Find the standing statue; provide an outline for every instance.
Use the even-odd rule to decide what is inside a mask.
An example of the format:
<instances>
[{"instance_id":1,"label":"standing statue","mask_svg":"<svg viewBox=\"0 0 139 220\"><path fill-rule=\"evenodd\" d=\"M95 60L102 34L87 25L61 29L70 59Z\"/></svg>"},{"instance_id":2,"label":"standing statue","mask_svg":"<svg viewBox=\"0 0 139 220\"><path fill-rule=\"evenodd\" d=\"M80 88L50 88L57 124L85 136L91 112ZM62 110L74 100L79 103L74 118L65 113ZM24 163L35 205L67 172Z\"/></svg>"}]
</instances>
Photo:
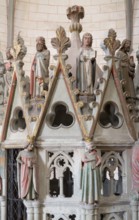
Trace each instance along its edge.
<instances>
[{"instance_id":1,"label":"standing statue","mask_svg":"<svg viewBox=\"0 0 139 220\"><path fill-rule=\"evenodd\" d=\"M100 193L101 186L100 181L100 177L99 166L101 162L101 159L97 152L96 147L94 147L92 142L87 142L85 143L86 147L86 151L84 154L82 159L83 165L82 183L82 202L88 204L94 204L98 202Z\"/></svg>"},{"instance_id":2,"label":"standing statue","mask_svg":"<svg viewBox=\"0 0 139 220\"><path fill-rule=\"evenodd\" d=\"M18 190L19 198L26 199L30 200L37 199L38 195L37 175L37 156L32 144L28 144L26 148L24 150L20 151L17 157L17 167L18 175L17 173L18 183Z\"/></svg>"},{"instance_id":3,"label":"standing statue","mask_svg":"<svg viewBox=\"0 0 139 220\"><path fill-rule=\"evenodd\" d=\"M0 175L0 197L2 194L2 177Z\"/></svg>"},{"instance_id":4,"label":"standing statue","mask_svg":"<svg viewBox=\"0 0 139 220\"><path fill-rule=\"evenodd\" d=\"M5 67L2 53L0 51L0 105L3 105L4 103L4 90L5 84L4 79Z\"/></svg>"},{"instance_id":5,"label":"standing statue","mask_svg":"<svg viewBox=\"0 0 139 220\"><path fill-rule=\"evenodd\" d=\"M131 46L131 41L126 39L122 41L122 43L120 48L116 55L119 59L120 63L119 64L119 78L120 80L124 80L125 82L123 86L123 90L124 92L128 92L128 95L131 97L135 97L135 92L134 85L133 81L135 73L135 64L132 56L129 56L129 54Z\"/></svg>"},{"instance_id":6,"label":"standing statue","mask_svg":"<svg viewBox=\"0 0 139 220\"><path fill-rule=\"evenodd\" d=\"M76 77L77 85L76 85L80 92L80 94L93 94L94 87L96 78L96 54L97 54L95 50L91 48L93 39L92 40L92 35L89 33L85 33L83 36L82 41L82 45L80 49L78 58L77 59L77 68Z\"/></svg>"},{"instance_id":7,"label":"standing statue","mask_svg":"<svg viewBox=\"0 0 139 220\"><path fill-rule=\"evenodd\" d=\"M48 70L50 58L50 52L47 48L45 44L45 38L43 37L38 37L36 40L36 49L37 51L34 58L31 69L31 77L30 91L31 97L40 96L43 90L47 90L48 85L49 81L49 70Z\"/></svg>"},{"instance_id":8,"label":"standing statue","mask_svg":"<svg viewBox=\"0 0 139 220\"><path fill-rule=\"evenodd\" d=\"M6 60L5 64L5 68L6 70L4 76L5 83L4 98L5 101L4 101L6 104L9 96L9 93L12 81L12 77L14 69L12 62L13 57L10 52L11 48L7 48L6 53L7 60Z\"/></svg>"},{"instance_id":9,"label":"standing statue","mask_svg":"<svg viewBox=\"0 0 139 220\"><path fill-rule=\"evenodd\" d=\"M101 47L104 51L107 56L113 56L115 55L115 51L120 47L120 41L118 40L116 40L117 35L114 29L109 29L108 33L108 37L104 39L104 41L102 42L100 46L101 46Z\"/></svg>"}]
</instances>

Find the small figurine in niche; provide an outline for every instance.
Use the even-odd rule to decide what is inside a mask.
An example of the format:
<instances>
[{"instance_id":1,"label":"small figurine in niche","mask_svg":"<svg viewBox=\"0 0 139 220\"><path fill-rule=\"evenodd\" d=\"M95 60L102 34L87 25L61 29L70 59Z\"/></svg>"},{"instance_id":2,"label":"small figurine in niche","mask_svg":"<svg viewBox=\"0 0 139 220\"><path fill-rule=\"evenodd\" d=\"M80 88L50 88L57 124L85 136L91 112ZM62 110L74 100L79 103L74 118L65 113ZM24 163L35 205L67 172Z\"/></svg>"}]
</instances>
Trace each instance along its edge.
<instances>
[{"instance_id":1,"label":"small figurine in niche","mask_svg":"<svg viewBox=\"0 0 139 220\"><path fill-rule=\"evenodd\" d=\"M91 47L92 45L93 38L91 34L89 33L85 33L83 36L82 41L82 45L80 49L78 58L77 59L77 71L76 75L77 87L79 90L81 95L82 93L89 94L93 94L96 77L96 58L97 52Z\"/></svg>"},{"instance_id":2,"label":"small figurine in niche","mask_svg":"<svg viewBox=\"0 0 139 220\"><path fill-rule=\"evenodd\" d=\"M34 58L31 69L31 76L30 91L31 97L40 96L42 95L43 90L48 90L49 76L49 70L48 70L50 58L50 52L47 48L45 42L45 38L43 37L38 37L36 40L36 49L37 51Z\"/></svg>"},{"instance_id":3,"label":"small figurine in niche","mask_svg":"<svg viewBox=\"0 0 139 220\"><path fill-rule=\"evenodd\" d=\"M89 141L90 142L86 141L85 143L86 147L85 152L82 159L83 165L83 170L81 183L82 187L82 202L88 204L95 204L98 202L100 193L101 186L100 181L100 175L99 166L101 162L101 158L98 154L95 146L93 146L93 142Z\"/></svg>"},{"instance_id":4,"label":"small figurine in niche","mask_svg":"<svg viewBox=\"0 0 139 220\"><path fill-rule=\"evenodd\" d=\"M123 91L128 93L130 97L135 97L135 92L134 85L133 81L135 73L135 64L132 56L129 56L129 54L131 46L131 41L127 39L126 39L124 40L123 40L120 48L116 55L119 59L120 61L119 66L119 79L121 80L125 80L125 83L123 87Z\"/></svg>"},{"instance_id":5,"label":"small figurine in niche","mask_svg":"<svg viewBox=\"0 0 139 220\"><path fill-rule=\"evenodd\" d=\"M30 200L33 200L38 198L38 193L37 174L37 157L33 144L29 143L25 149L19 152L19 153L16 160L17 160L17 168L18 174L17 172L18 184L18 190L19 198Z\"/></svg>"},{"instance_id":6,"label":"small figurine in niche","mask_svg":"<svg viewBox=\"0 0 139 220\"><path fill-rule=\"evenodd\" d=\"M120 41L118 40L116 40L117 35L114 29L110 28L112 29L109 29L108 33L108 37L104 39L103 43L101 43L100 47L101 45L101 47L104 51L107 56L109 56L107 55L113 56L115 55L115 51L120 47Z\"/></svg>"}]
</instances>

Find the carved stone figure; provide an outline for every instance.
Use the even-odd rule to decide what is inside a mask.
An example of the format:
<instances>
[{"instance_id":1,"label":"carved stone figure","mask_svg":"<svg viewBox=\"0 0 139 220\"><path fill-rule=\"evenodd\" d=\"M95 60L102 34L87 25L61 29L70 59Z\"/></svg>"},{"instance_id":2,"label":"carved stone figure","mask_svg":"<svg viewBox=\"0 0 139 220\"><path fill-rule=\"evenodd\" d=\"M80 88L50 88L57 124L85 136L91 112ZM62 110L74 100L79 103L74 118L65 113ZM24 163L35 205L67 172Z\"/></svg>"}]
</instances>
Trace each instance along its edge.
<instances>
[{"instance_id":1,"label":"carved stone figure","mask_svg":"<svg viewBox=\"0 0 139 220\"><path fill-rule=\"evenodd\" d=\"M0 197L2 194L2 177L0 175Z\"/></svg>"},{"instance_id":2,"label":"carved stone figure","mask_svg":"<svg viewBox=\"0 0 139 220\"><path fill-rule=\"evenodd\" d=\"M93 204L98 202L100 193L101 186L100 185L100 179L99 166L101 162L101 159L97 152L96 147L94 147L92 142L86 142L86 151L83 156L82 160L83 164L82 185L82 202L88 204Z\"/></svg>"},{"instance_id":3,"label":"carved stone figure","mask_svg":"<svg viewBox=\"0 0 139 220\"><path fill-rule=\"evenodd\" d=\"M119 50L116 54L120 61L119 66L120 64L119 72L119 76L120 80L124 80L125 82L123 86L123 90L124 92L128 92L128 95L131 97L135 97L135 92L134 85L133 81L135 72L135 64L132 56L128 56L130 55L128 54L130 50L131 45L131 41L127 39L123 40L123 41Z\"/></svg>"},{"instance_id":4,"label":"carved stone figure","mask_svg":"<svg viewBox=\"0 0 139 220\"><path fill-rule=\"evenodd\" d=\"M7 48L6 53L7 60L6 60L5 64L5 68L6 70L4 76L5 83L4 98L4 102L7 103L7 99L9 95L9 91L11 86L12 76L14 68L12 62L13 57L12 56L10 52L10 49L12 48Z\"/></svg>"},{"instance_id":5,"label":"carved stone figure","mask_svg":"<svg viewBox=\"0 0 139 220\"><path fill-rule=\"evenodd\" d=\"M77 87L80 91L81 95L82 93L89 94L93 94L94 87L95 83L96 71L96 52L95 50L91 48L92 44L92 36L90 33L86 33L84 35L83 34L82 45L80 49L78 58L77 59L77 71L76 75Z\"/></svg>"},{"instance_id":6,"label":"carved stone figure","mask_svg":"<svg viewBox=\"0 0 139 220\"><path fill-rule=\"evenodd\" d=\"M32 144L28 144L26 149L20 151L17 157L17 161L18 175L17 174L18 180L18 188L19 198L26 199L30 200L37 199L38 195L37 175L37 157L34 149L33 148Z\"/></svg>"},{"instance_id":7,"label":"carved stone figure","mask_svg":"<svg viewBox=\"0 0 139 220\"><path fill-rule=\"evenodd\" d=\"M106 55L114 56L115 55L115 51L120 47L120 41L118 40L116 40L117 35L114 29L109 29L108 33L108 37L104 39L103 44L102 42L101 47L104 51Z\"/></svg>"},{"instance_id":8,"label":"carved stone figure","mask_svg":"<svg viewBox=\"0 0 139 220\"><path fill-rule=\"evenodd\" d=\"M38 37L36 40L36 49L37 51L34 58L31 69L31 76L30 91L31 97L40 96L43 90L47 90L48 86L49 78L49 70L48 70L50 58L50 52L47 48L45 44L45 38L43 37Z\"/></svg>"},{"instance_id":9,"label":"carved stone figure","mask_svg":"<svg viewBox=\"0 0 139 220\"><path fill-rule=\"evenodd\" d=\"M0 51L0 105L3 105L4 103L4 86L5 88L4 77L5 69L3 57L2 53Z\"/></svg>"}]
</instances>

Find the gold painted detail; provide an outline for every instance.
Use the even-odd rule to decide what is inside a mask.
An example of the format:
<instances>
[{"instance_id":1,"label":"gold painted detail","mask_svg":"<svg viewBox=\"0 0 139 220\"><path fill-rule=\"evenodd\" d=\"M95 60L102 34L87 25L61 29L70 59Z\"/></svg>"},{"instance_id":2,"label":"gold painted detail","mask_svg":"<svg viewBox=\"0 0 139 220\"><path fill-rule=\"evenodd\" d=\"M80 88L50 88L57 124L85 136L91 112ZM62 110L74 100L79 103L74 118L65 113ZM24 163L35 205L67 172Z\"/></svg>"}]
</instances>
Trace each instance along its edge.
<instances>
[{"instance_id":1,"label":"gold painted detail","mask_svg":"<svg viewBox=\"0 0 139 220\"><path fill-rule=\"evenodd\" d=\"M93 119L93 116L88 114L84 115L82 115L82 117L84 121L88 121Z\"/></svg>"},{"instance_id":2,"label":"gold painted detail","mask_svg":"<svg viewBox=\"0 0 139 220\"><path fill-rule=\"evenodd\" d=\"M84 105L85 104L81 101L80 101L76 103L79 108L82 108Z\"/></svg>"},{"instance_id":3,"label":"gold painted detail","mask_svg":"<svg viewBox=\"0 0 139 220\"><path fill-rule=\"evenodd\" d=\"M71 45L70 39L67 37L66 38L66 33L64 28L60 26L56 31L56 36L57 36L56 38L52 38L51 41L52 46L57 50L58 54L61 54L65 52Z\"/></svg>"},{"instance_id":4,"label":"gold painted detail","mask_svg":"<svg viewBox=\"0 0 139 220\"><path fill-rule=\"evenodd\" d=\"M13 57L15 61L20 60L22 60L26 54L27 53L27 49L25 45L24 46L24 41L22 37L20 35L20 31L17 36L16 40L14 44L14 46L15 47L11 48L10 52Z\"/></svg>"}]
</instances>

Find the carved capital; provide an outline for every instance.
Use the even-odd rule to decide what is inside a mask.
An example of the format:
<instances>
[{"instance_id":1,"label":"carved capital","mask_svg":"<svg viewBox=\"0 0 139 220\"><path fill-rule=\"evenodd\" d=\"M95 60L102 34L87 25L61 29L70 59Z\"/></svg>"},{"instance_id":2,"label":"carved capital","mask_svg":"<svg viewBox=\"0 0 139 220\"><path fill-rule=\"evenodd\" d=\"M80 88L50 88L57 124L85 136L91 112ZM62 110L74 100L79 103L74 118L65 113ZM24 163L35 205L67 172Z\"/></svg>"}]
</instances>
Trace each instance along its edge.
<instances>
[{"instance_id":1,"label":"carved capital","mask_svg":"<svg viewBox=\"0 0 139 220\"><path fill-rule=\"evenodd\" d=\"M74 5L76 6L69 7L67 10L67 15L68 19L70 19L72 23L71 24L69 28L70 32L76 31L81 32L82 30L82 25L78 22L80 22L80 18L81 20L84 16L84 8L81 6L80 6Z\"/></svg>"}]
</instances>

